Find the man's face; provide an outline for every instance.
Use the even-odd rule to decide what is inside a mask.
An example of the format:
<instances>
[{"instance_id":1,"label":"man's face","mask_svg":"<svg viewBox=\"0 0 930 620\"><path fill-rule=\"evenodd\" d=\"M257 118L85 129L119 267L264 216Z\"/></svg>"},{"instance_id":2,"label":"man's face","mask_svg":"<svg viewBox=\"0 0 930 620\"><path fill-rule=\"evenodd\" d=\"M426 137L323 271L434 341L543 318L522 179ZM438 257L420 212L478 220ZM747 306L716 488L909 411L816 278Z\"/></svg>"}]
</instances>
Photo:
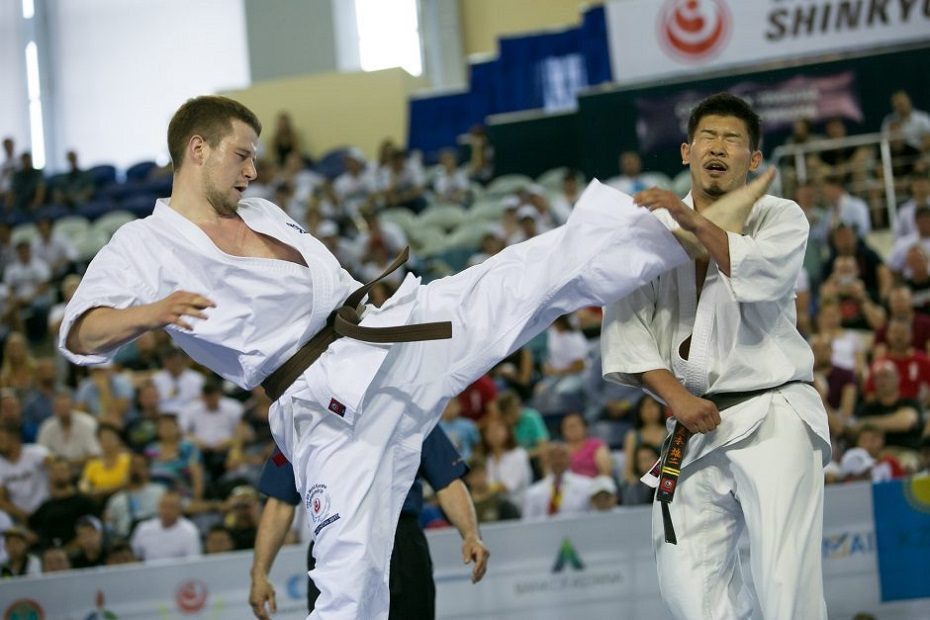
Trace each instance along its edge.
<instances>
[{"instance_id":1,"label":"man's face","mask_svg":"<svg viewBox=\"0 0 930 620\"><path fill-rule=\"evenodd\" d=\"M893 316L909 316L912 310L912 294L909 288L894 288L889 295L889 308Z\"/></svg>"},{"instance_id":2,"label":"man's face","mask_svg":"<svg viewBox=\"0 0 930 620\"><path fill-rule=\"evenodd\" d=\"M567 447L561 444L551 444L548 451L547 456L548 464L551 472L556 475L560 475L568 469L570 462L570 457Z\"/></svg>"},{"instance_id":3,"label":"man's face","mask_svg":"<svg viewBox=\"0 0 930 620\"><path fill-rule=\"evenodd\" d=\"M72 409L72 400L70 396L66 394L57 394L53 400L53 411L54 415L63 420L70 420Z\"/></svg>"},{"instance_id":4,"label":"man's face","mask_svg":"<svg viewBox=\"0 0 930 620\"><path fill-rule=\"evenodd\" d=\"M634 177L640 174L642 167L640 156L635 152L625 152L621 155L620 162L621 171L625 176Z\"/></svg>"},{"instance_id":5,"label":"man's face","mask_svg":"<svg viewBox=\"0 0 930 620\"><path fill-rule=\"evenodd\" d=\"M875 371L875 380L876 392L881 395L890 395L896 392L899 386L899 381L897 372L894 367L883 367Z\"/></svg>"},{"instance_id":6,"label":"man's face","mask_svg":"<svg viewBox=\"0 0 930 620\"><path fill-rule=\"evenodd\" d=\"M699 121L690 144L682 144L681 151L683 162L691 168L692 187L713 200L745 184L750 171L757 169L762 159L761 151L752 151L748 130L744 121L734 116L707 115Z\"/></svg>"},{"instance_id":7,"label":"man's face","mask_svg":"<svg viewBox=\"0 0 930 620\"><path fill-rule=\"evenodd\" d=\"M50 484L54 487L67 487L71 482L71 471L70 466L67 461L61 460L55 460L49 465L48 474Z\"/></svg>"},{"instance_id":8,"label":"man's face","mask_svg":"<svg viewBox=\"0 0 930 620\"><path fill-rule=\"evenodd\" d=\"M911 112L912 106L909 96L903 92L898 92L893 95L891 101L893 108L898 115L906 117Z\"/></svg>"},{"instance_id":9,"label":"man's face","mask_svg":"<svg viewBox=\"0 0 930 620\"><path fill-rule=\"evenodd\" d=\"M258 136L250 126L238 120L232 120L232 132L225 136L215 148L204 145L206 155L203 164L203 188L206 198L220 215L228 216L235 213L243 192L251 181L257 177L255 166Z\"/></svg>"},{"instance_id":10,"label":"man's face","mask_svg":"<svg viewBox=\"0 0 930 620\"><path fill-rule=\"evenodd\" d=\"M888 345L895 350L900 350L908 348L911 343L911 328L903 321L893 321L888 327L886 336Z\"/></svg>"},{"instance_id":11,"label":"man's face","mask_svg":"<svg viewBox=\"0 0 930 620\"><path fill-rule=\"evenodd\" d=\"M87 524L82 524L77 526L76 531L76 536L79 546L86 551L96 551L100 549L102 545L102 534L94 526Z\"/></svg>"},{"instance_id":12,"label":"man's face","mask_svg":"<svg viewBox=\"0 0 930 620\"><path fill-rule=\"evenodd\" d=\"M177 495L170 493L165 493L162 497L158 505L158 515L164 527L169 527L176 523L181 514L181 504L180 499Z\"/></svg>"}]
</instances>

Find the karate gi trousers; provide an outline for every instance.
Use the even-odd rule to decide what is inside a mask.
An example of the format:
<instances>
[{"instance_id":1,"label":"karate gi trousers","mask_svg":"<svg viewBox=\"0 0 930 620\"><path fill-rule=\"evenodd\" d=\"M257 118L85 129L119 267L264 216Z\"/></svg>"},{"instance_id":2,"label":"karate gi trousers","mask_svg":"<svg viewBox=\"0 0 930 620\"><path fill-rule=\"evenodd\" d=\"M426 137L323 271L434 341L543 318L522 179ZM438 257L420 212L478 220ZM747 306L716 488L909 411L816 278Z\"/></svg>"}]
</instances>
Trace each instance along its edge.
<instances>
[{"instance_id":1,"label":"karate gi trousers","mask_svg":"<svg viewBox=\"0 0 930 620\"><path fill-rule=\"evenodd\" d=\"M752 611L757 604L765 620L827 620L822 578L823 468L824 451L830 450L793 409L786 398L798 390L813 390L806 386L795 386L745 402L741 407L765 406L770 401L768 413L751 433L733 443L712 450L682 469L670 511L678 541L676 546L665 542L661 502L653 502L653 542L655 547L661 593L674 618L681 620L742 620L755 617ZM744 531L750 543L750 567L741 566L737 544Z\"/></svg>"},{"instance_id":2,"label":"karate gi trousers","mask_svg":"<svg viewBox=\"0 0 930 620\"><path fill-rule=\"evenodd\" d=\"M687 260L685 253L664 226L647 210L634 206L630 197L593 181L565 225L508 248L484 262L455 275L416 287L409 323L452 321L451 340L393 344L350 424L333 410L332 403L321 395L316 402L292 398L286 392L272 410L270 420L273 434L294 465L297 487L304 498L315 539L316 568L309 574L322 592L309 618L383 620L389 616L389 568L394 534L402 504L418 469L422 441L439 419L446 402L513 351L547 328L556 317L584 307L607 305Z\"/></svg>"}]
</instances>

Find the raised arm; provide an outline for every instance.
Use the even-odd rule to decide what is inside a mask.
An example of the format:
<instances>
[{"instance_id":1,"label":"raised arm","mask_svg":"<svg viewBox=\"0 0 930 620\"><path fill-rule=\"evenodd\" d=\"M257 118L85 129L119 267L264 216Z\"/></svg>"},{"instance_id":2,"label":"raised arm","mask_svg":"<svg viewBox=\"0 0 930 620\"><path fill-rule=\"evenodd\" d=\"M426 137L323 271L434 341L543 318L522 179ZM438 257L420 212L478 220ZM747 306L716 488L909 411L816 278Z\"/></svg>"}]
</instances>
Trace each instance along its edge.
<instances>
[{"instance_id":1,"label":"raised arm","mask_svg":"<svg viewBox=\"0 0 930 620\"><path fill-rule=\"evenodd\" d=\"M66 340L66 347L73 353L84 355L101 353L111 350L131 341L147 331L158 329L171 325L175 325L185 329L191 329L188 317L207 319L204 309L216 306L212 301L201 295L185 291L177 291L154 303L120 309L100 306L90 309L77 319L71 327Z\"/></svg>"}]
</instances>

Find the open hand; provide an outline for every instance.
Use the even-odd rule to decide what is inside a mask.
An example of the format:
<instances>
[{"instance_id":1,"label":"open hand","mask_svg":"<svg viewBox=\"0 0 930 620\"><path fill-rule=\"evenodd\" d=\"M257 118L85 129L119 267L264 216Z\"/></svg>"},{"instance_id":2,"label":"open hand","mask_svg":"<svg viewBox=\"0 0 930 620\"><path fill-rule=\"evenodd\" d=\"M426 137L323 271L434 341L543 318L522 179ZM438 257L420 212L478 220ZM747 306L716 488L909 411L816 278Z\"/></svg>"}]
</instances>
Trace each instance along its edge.
<instances>
[{"instance_id":1,"label":"open hand","mask_svg":"<svg viewBox=\"0 0 930 620\"><path fill-rule=\"evenodd\" d=\"M472 583L477 583L482 579L485 574L490 553L479 538L470 536L463 540L462 549L463 560L466 565L474 562L472 574Z\"/></svg>"},{"instance_id":2,"label":"open hand","mask_svg":"<svg viewBox=\"0 0 930 620\"><path fill-rule=\"evenodd\" d=\"M206 308L215 307L215 303L202 295L186 291L177 291L158 301L147 306L151 316L148 327L150 329L156 329L174 325L190 331L192 327L186 316L200 319L207 319L207 315L203 312Z\"/></svg>"}]
</instances>

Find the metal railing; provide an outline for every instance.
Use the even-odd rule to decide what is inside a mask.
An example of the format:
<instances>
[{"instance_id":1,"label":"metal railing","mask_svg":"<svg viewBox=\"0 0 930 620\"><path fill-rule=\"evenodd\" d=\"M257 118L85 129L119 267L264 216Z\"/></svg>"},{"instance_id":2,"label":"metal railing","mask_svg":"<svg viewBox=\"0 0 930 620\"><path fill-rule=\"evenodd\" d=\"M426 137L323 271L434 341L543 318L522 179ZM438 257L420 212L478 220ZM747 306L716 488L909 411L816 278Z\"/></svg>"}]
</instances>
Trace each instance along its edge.
<instances>
[{"instance_id":1,"label":"metal railing","mask_svg":"<svg viewBox=\"0 0 930 620\"><path fill-rule=\"evenodd\" d=\"M794 175L798 183L808 182L809 174L807 156L820 154L844 148L878 147L879 157L876 168L880 167L882 171L882 184L889 225L896 220L897 200L891 150L888 133L869 133L835 139L820 139L798 144L783 145L775 148L771 156L771 161L784 173L783 160L789 159L793 160ZM867 165L868 161L860 164Z\"/></svg>"}]
</instances>

